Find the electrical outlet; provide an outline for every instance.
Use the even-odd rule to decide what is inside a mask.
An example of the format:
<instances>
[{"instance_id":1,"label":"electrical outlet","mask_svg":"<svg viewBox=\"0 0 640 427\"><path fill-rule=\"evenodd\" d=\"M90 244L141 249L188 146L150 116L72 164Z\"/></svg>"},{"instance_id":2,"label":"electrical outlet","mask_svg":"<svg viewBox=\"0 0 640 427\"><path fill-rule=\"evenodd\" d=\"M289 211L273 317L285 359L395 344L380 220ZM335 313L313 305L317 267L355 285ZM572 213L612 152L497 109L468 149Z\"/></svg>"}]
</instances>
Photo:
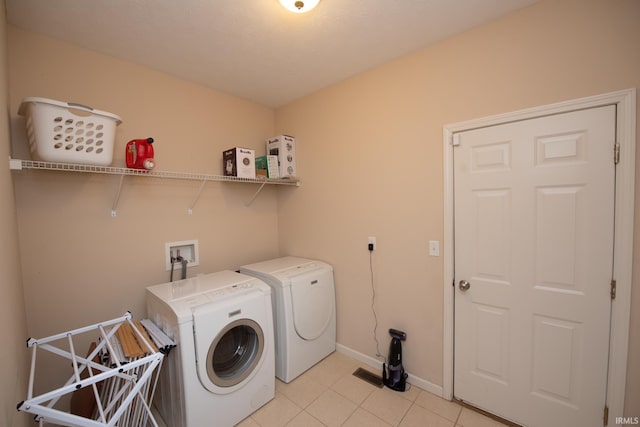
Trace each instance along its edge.
<instances>
[{"instance_id":1,"label":"electrical outlet","mask_svg":"<svg viewBox=\"0 0 640 427\"><path fill-rule=\"evenodd\" d=\"M199 249L197 240L191 240L187 241L184 241L165 243L165 249L166 271L171 271L171 262L172 258L176 258L178 254L187 261L187 268L199 265ZM182 269L182 262L176 262L173 266L174 270Z\"/></svg>"},{"instance_id":2,"label":"electrical outlet","mask_svg":"<svg viewBox=\"0 0 640 427\"><path fill-rule=\"evenodd\" d=\"M436 256L436 257L440 255L440 241L433 240L429 240L429 255L432 256Z\"/></svg>"},{"instance_id":3,"label":"electrical outlet","mask_svg":"<svg viewBox=\"0 0 640 427\"><path fill-rule=\"evenodd\" d=\"M369 235L368 240L367 248L369 248L369 245L373 245L372 248L372 250L375 250L376 248L376 237L372 236L370 236Z\"/></svg>"}]
</instances>

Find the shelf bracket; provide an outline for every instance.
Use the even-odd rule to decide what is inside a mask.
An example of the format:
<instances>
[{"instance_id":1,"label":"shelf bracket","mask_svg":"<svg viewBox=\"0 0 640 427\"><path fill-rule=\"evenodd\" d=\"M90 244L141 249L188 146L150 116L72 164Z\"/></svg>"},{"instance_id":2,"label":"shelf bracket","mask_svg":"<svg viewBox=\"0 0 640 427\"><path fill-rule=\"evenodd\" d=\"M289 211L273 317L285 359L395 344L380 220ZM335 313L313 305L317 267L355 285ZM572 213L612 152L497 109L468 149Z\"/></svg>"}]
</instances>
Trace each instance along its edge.
<instances>
[{"instance_id":1,"label":"shelf bracket","mask_svg":"<svg viewBox=\"0 0 640 427\"><path fill-rule=\"evenodd\" d=\"M258 189L253 196L246 204L247 207L250 206L260 193L264 187L267 182L266 180L264 181L263 181Z\"/></svg>"},{"instance_id":2,"label":"shelf bracket","mask_svg":"<svg viewBox=\"0 0 640 427\"><path fill-rule=\"evenodd\" d=\"M193 210L193 209L199 199L202 192L207 181L206 179L202 181L195 197L190 206L188 210L188 214L192 216Z\"/></svg>"},{"instance_id":3,"label":"shelf bracket","mask_svg":"<svg viewBox=\"0 0 640 427\"><path fill-rule=\"evenodd\" d=\"M111 216L116 218L117 214L117 208L119 201L123 184L125 174L122 175L120 175L119 186L112 205Z\"/></svg>"},{"instance_id":4,"label":"shelf bracket","mask_svg":"<svg viewBox=\"0 0 640 427\"><path fill-rule=\"evenodd\" d=\"M22 170L22 160L12 159L10 156L9 159L9 166L10 170Z\"/></svg>"}]
</instances>

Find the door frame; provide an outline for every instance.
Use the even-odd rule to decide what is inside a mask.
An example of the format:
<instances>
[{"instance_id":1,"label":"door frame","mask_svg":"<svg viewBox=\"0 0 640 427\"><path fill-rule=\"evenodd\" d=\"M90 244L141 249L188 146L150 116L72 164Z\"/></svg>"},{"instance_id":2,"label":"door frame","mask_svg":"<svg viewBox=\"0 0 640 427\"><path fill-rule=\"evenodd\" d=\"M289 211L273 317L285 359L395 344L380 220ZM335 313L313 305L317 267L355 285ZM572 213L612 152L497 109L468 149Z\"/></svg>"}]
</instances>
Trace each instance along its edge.
<instances>
[{"instance_id":1,"label":"door frame","mask_svg":"<svg viewBox=\"0 0 640 427\"><path fill-rule=\"evenodd\" d=\"M617 105L616 138L620 148L620 159L616 169L615 222L613 276L616 281L616 298L612 304L607 387L607 405L609 409L609 424L613 424L614 417L623 415L627 367L633 257L635 189L636 88L577 99L443 126L444 188L444 283L443 380L443 398L451 400L453 396L454 364L454 200L453 173L453 135L459 132L578 110L610 105Z\"/></svg>"}]
</instances>

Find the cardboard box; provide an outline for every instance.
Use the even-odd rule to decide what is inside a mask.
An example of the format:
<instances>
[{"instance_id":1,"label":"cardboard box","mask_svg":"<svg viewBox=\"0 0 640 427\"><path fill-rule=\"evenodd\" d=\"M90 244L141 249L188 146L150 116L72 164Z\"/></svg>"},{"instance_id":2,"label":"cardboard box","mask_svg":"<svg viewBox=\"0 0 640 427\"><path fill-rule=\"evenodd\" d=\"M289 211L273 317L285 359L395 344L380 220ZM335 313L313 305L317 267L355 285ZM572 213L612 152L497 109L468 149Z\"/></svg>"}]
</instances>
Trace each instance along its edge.
<instances>
[{"instance_id":1,"label":"cardboard box","mask_svg":"<svg viewBox=\"0 0 640 427\"><path fill-rule=\"evenodd\" d=\"M277 156L271 155L266 155L264 156L260 156L256 158L256 174L270 178L280 178L279 171L278 160Z\"/></svg>"},{"instance_id":2,"label":"cardboard box","mask_svg":"<svg viewBox=\"0 0 640 427\"><path fill-rule=\"evenodd\" d=\"M289 178L297 176L295 150L295 138L288 135L280 135L266 140L266 147L267 155L275 155L278 159L280 178Z\"/></svg>"},{"instance_id":3,"label":"cardboard box","mask_svg":"<svg viewBox=\"0 0 640 427\"><path fill-rule=\"evenodd\" d=\"M223 176L233 176L245 178L255 179L256 175L255 162L255 150L237 147L223 151Z\"/></svg>"}]
</instances>

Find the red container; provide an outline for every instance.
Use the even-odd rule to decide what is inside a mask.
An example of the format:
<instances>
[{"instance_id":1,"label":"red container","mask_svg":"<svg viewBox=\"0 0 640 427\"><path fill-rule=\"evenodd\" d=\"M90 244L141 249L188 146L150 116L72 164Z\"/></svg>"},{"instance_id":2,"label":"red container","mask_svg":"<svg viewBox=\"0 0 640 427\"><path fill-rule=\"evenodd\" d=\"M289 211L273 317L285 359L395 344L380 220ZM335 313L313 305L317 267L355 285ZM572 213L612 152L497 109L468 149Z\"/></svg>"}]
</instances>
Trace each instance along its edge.
<instances>
[{"instance_id":1,"label":"red container","mask_svg":"<svg viewBox=\"0 0 640 427\"><path fill-rule=\"evenodd\" d=\"M154 157L153 138L148 138L144 139L136 139L129 141L126 145L126 164L128 168L152 170L155 165Z\"/></svg>"}]
</instances>

